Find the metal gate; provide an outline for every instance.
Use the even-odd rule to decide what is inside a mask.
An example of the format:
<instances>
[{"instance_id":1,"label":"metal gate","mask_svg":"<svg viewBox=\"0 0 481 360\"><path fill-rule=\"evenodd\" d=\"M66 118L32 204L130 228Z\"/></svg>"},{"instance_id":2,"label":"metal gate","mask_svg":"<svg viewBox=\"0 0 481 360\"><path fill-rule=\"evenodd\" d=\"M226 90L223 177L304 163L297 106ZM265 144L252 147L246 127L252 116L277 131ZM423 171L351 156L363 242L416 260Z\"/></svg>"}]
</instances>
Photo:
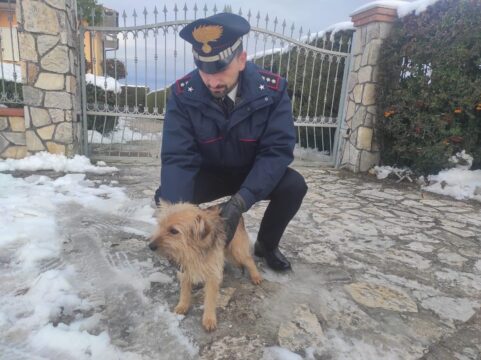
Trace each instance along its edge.
<instances>
[{"instance_id":1,"label":"metal gate","mask_svg":"<svg viewBox=\"0 0 481 360\"><path fill-rule=\"evenodd\" d=\"M102 26L80 26L80 66L83 137L84 152L90 156L99 158L122 157L150 159L159 157L162 134L162 123L170 85L195 67L190 45L177 36L179 31L192 20L210 15L207 7L200 9L195 6L190 10L185 6L180 10L176 5L171 12L165 6L160 13L156 7L150 15L145 8L140 16L135 10L129 20L125 11L119 18L116 12L104 15ZM244 15L240 9L238 13L251 23L251 31L242 39L250 61L287 79L297 133L296 156L333 164L344 97L349 60L352 34L311 33L282 21L248 13ZM215 14L219 11L214 7L211 12ZM222 11L232 11L229 6Z\"/></svg>"}]
</instances>

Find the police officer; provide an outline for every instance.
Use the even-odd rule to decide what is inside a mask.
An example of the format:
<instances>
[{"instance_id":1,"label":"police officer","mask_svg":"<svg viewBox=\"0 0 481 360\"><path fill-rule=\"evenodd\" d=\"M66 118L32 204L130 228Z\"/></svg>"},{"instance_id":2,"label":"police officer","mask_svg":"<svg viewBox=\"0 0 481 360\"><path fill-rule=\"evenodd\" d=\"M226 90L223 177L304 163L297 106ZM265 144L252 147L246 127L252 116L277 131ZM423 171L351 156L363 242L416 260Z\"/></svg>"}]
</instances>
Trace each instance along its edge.
<instances>
[{"instance_id":1,"label":"police officer","mask_svg":"<svg viewBox=\"0 0 481 360\"><path fill-rule=\"evenodd\" d=\"M166 110L161 153L161 185L154 196L158 205L160 198L172 202L184 201L199 204L226 196L231 196L229 200L221 205L221 215L225 221L227 244L231 241L242 213L261 200L271 200L262 219L254 251L256 256L263 257L270 268L280 271L291 269L290 263L279 250L278 245L286 227L298 210L307 191L307 187L302 175L287 166L292 162L295 136L291 103L287 93L287 82L279 76L263 70L246 60L247 56L242 45L242 36L249 32L251 26L243 17L229 13L220 13L191 23L180 30L180 36L192 45L193 56L197 69L174 83Z\"/></svg>"}]
</instances>

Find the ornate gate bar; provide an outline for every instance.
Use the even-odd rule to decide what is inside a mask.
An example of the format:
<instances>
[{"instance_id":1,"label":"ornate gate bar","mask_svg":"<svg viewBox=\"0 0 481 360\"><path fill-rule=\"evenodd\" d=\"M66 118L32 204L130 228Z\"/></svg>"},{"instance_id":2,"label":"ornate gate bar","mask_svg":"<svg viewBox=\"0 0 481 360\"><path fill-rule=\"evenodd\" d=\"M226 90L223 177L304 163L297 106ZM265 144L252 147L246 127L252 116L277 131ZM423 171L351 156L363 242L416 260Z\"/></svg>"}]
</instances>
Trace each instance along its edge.
<instances>
[{"instance_id":1,"label":"ornate gate bar","mask_svg":"<svg viewBox=\"0 0 481 360\"><path fill-rule=\"evenodd\" d=\"M149 14L145 8L141 20L135 10L128 25L126 12L121 15L123 26L85 26L80 28L81 58L82 113L84 132L84 145L93 155L106 156L158 157L161 135L161 122L164 115L169 86L177 79L195 68L190 46L178 37L179 31L198 16L199 9L194 5L194 19L187 19L187 6L180 10L175 6L173 11L174 20L167 20L168 11L165 6L161 13L155 8L153 12L153 23L149 24L147 18ZM349 67L351 40L349 35L304 32L302 27L296 29L294 23L288 28L285 19L281 24L276 18L271 22L268 15L262 20L259 12L255 17L249 11L245 17L252 24L251 32L244 37L243 42L249 59L267 70L277 73L287 79L292 103L299 148L318 150L327 162L333 162L338 123L338 115L346 84L346 73ZM200 14L207 16L209 11L205 6ZM123 71L128 74L122 79ZM215 6L212 13L218 13Z\"/></svg>"}]
</instances>

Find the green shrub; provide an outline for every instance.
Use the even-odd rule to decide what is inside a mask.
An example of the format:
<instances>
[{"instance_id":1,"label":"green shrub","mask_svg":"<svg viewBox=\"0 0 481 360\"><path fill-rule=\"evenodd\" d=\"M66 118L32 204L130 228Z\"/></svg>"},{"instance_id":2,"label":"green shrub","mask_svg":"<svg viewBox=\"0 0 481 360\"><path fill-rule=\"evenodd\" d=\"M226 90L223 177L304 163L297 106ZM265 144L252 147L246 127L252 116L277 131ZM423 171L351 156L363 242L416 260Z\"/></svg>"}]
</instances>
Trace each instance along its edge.
<instances>
[{"instance_id":1,"label":"green shrub","mask_svg":"<svg viewBox=\"0 0 481 360\"><path fill-rule=\"evenodd\" d=\"M377 134L381 150L382 163L390 165L407 166L417 173L426 174L433 173L450 166L448 159L454 153L464 149L475 158L473 167L480 168L481 162L481 2L473 0L441 0L416 17L413 13L396 21L390 35L384 43L381 49L379 69Z\"/></svg>"}]
</instances>

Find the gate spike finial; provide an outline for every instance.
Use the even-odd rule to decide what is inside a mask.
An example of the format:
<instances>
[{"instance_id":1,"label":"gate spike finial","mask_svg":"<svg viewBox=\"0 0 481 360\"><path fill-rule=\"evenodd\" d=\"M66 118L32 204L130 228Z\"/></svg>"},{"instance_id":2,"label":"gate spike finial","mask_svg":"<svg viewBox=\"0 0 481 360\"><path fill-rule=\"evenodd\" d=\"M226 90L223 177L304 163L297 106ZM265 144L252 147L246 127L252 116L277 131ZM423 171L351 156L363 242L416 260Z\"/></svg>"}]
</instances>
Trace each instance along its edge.
<instances>
[{"instance_id":1,"label":"gate spike finial","mask_svg":"<svg viewBox=\"0 0 481 360\"><path fill-rule=\"evenodd\" d=\"M242 16L242 10L240 7L239 10L238 15L241 16Z\"/></svg>"},{"instance_id":2,"label":"gate spike finial","mask_svg":"<svg viewBox=\"0 0 481 360\"><path fill-rule=\"evenodd\" d=\"M214 14L216 14L218 10L216 4L214 4L214 6L213 10Z\"/></svg>"},{"instance_id":3,"label":"gate spike finial","mask_svg":"<svg viewBox=\"0 0 481 360\"><path fill-rule=\"evenodd\" d=\"M163 10L164 16L164 20L166 21L168 9L167 8L165 4Z\"/></svg>"},{"instance_id":4,"label":"gate spike finial","mask_svg":"<svg viewBox=\"0 0 481 360\"><path fill-rule=\"evenodd\" d=\"M268 14L266 14L265 21L266 25L265 28L268 29L269 18Z\"/></svg>"},{"instance_id":5,"label":"gate spike finial","mask_svg":"<svg viewBox=\"0 0 481 360\"><path fill-rule=\"evenodd\" d=\"M249 23L252 15L250 8L247 15L248 19L248 21Z\"/></svg>"},{"instance_id":6,"label":"gate spike finial","mask_svg":"<svg viewBox=\"0 0 481 360\"><path fill-rule=\"evenodd\" d=\"M204 13L204 17L207 17L207 13L208 9L206 4L205 4L203 9Z\"/></svg>"},{"instance_id":7,"label":"gate spike finial","mask_svg":"<svg viewBox=\"0 0 481 360\"><path fill-rule=\"evenodd\" d=\"M147 17L148 13L146 7L144 7L144 11L143 12L145 24L147 24Z\"/></svg>"},{"instance_id":8,"label":"gate spike finial","mask_svg":"<svg viewBox=\"0 0 481 360\"><path fill-rule=\"evenodd\" d=\"M193 11L194 9L194 19L198 18L197 17L197 13L198 9L196 2L194 5Z\"/></svg>"},{"instance_id":9,"label":"gate spike finial","mask_svg":"<svg viewBox=\"0 0 481 360\"><path fill-rule=\"evenodd\" d=\"M174 19L177 20L178 8L176 2L174 5L174 10L173 8L174 12Z\"/></svg>"},{"instance_id":10,"label":"gate spike finial","mask_svg":"<svg viewBox=\"0 0 481 360\"><path fill-rule=\"evenodd\" d=\"M187 13L188 9L186 3L184 3L183 12L184 10L184 20L188 19L187 18Z\"/></svg>"},{"instance_id":11,"label":"gate spike finial","mask_svg":"<svg viewBox=\"0 0 481 360\"><path fill-rule=\"evenodd\" d=\"M285 31L285 30L287 23L286 25L286 21L284 18L282 25L282 30L283 28L282 33L283 36Z\"/></svg>"},{"instance_id":12,"label":"gate spike finial","mask_svg":"<svg viewBox=\"0 0 481 360\"><path fill-rule=\"evenodd\" d=\"M274 23L274 32L275 32L277 27L278 21L277 16L276 16L273 23Z\"/></svg>"},{"instance_id":13,"label":"gate spike finial","mask_svg":"<svg viewBox=\"0 0 481 360\"><path fill-rule=\"evenodd\" d=\"M126 21L127 15L125 10L124 8L122 15L122 16L124 23L124 27L126 27Z\"/></svg>"},{"instance_id":14,"label":"gate spike finial","mask_svg":"<svg viewBox=\"0 0 481 360\"><path fill-rule=\"evenodd\" d=\"M259 24L259 21L261 17L260 14L259 10L256 17L257 21L256 25L258 28Z\"/></svg>"}]
</instances>

